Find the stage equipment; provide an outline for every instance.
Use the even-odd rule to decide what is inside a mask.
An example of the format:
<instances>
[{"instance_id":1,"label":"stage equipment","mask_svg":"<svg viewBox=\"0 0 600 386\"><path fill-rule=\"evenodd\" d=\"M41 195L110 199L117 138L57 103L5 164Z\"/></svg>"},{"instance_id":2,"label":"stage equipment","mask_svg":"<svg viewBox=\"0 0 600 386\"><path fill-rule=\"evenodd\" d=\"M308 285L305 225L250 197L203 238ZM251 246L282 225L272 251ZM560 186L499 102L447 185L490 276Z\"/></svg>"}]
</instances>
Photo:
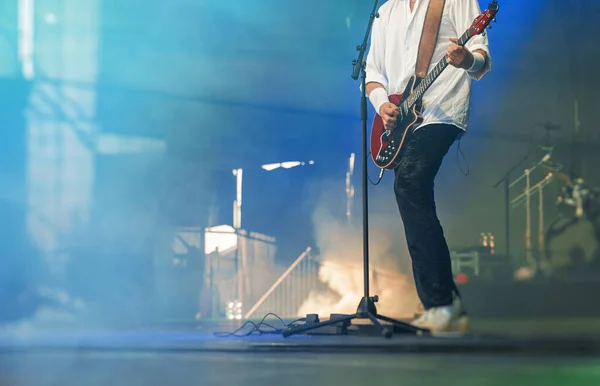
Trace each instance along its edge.
<instances>
[{"instance_id":1,"label":"stage equipment","mask_svg":"<svg viewBox=\"0 0 600 386\"><path fill-rule=\"evenodd\" d=\"M539 258L541 260L541 268L547 267L547 263L545 260L545 255L543 250L545 245L543 193L544 187L553 180L553 172L546 172L538 183L532 184L532 173L537 169L551 161L552 151L551 147L549 151L540 161L530 168L526 169L523 174L508 185L509 190L525 179L525 186L523 192L516 197L509 201L512 208L516 208L523 203L525 204L526 218L525 236L526 252L526 259L529 265L533 270L537 270L540 266L533 254L532 241L532 225L531 202L531 197L537 193L539 197L538 212L539 217L538 222L538 247L540 251Z\"/></svg>"},{"instance_id":2,"label":"stage equipment","mask_svg":"<svg viewBox=\"0 0 600 386\"><path fill-rule=\"evenodd\" d=\"M346 215L349 225L352 221L352 211L353 201L355 193L354 185L352 183L352 178L354 173L355 163L355 155L356 154L352 153L349 159L349 168L346 174L346 188L347 200Z\"/></svg>"},{"instance_id":3,"label":"stage equipment","mask_svg":"<svg viewBox=\"0 0 600 386\"><path fill-rule=\"evenodd\" d=\"M510 258L511 254L510 245L511 214L510 216L511 210L510 198L511 196L511 182L510 180L513 173L527 160L529 156L527 155L522 158L506 172L504 176L494 185L494 188L498 188L499 186L503 185L504 189L505 213L505 254Z\"/></svg>"},{"instance_id":4,"label":"stage equipment","mask_svg":"<svg viewBox=\"0 0 600 386\"><path fill-rule=\"evenodd\" d=\"M545 257L550 263L553 270L569 266L584 265L592 263L597 266L600 262L600 189L588 186L583 179L579 178L572 181L565 186L557 200L557 204L562 210L560 215L551 223L545 236Z\"/></svg>"},{"instance_id":5,"label":"stage equipment","mask_svg":"<svg viewBox=\"0 0 600 386\"><path fill-rule=\"evenodd\" d=\"M236 229L228 225L221 225L208 228L198 227L181 227L176 229L170 246L173 258L182 261L188 255L187 267L191 267L192 260L201 262L202 277L197 280L195 293L201 296L197 299L198 313L201 317L228 317L232 312L235 320L237 314L242 315L246 306L254 303L267 289L269 285L276 277L277 268L274 261L276 250L276 241L273 237L243 229ZM170 291L169 286L162 286L164 291ZM230 310L230 303L234 303Z\"/></svg>"}]
</instances>

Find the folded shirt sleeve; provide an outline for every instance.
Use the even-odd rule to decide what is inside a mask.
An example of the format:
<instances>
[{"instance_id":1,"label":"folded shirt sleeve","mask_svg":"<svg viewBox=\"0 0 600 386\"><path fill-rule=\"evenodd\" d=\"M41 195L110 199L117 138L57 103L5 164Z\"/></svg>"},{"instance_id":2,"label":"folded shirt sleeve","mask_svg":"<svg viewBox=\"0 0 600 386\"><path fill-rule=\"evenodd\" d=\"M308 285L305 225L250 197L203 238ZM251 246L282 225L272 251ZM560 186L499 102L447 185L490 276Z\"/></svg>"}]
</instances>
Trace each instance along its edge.
<instances>
[{"instance_id":1,"label":"folded shirt sleeve","mask_svg":"<svg viewBox=\"0 0 600 386\"><path fill-rule=\"evenodd\" d=\"M468 30L477 17L482 13L477 0L452 0L450 12L454 24L459 36ZM492 65L492 57L489 48L489 44L488 37L480 34L471 38L466 47L472 52L478 50L484 51L487 55L486 65L479 71L475 73L467 73L470 77L476 80L482 79L487 73L491 71Z\"/></svg>"}]
</instances>

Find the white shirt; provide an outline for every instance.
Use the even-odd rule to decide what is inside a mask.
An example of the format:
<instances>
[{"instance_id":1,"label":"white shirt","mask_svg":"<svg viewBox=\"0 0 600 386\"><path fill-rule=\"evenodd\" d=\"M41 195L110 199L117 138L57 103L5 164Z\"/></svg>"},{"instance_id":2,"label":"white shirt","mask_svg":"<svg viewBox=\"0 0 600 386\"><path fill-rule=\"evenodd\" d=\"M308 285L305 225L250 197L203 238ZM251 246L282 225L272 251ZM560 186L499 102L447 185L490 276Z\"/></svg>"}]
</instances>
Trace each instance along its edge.
<instances>
[{"instance_id":1,"label":"white shirt","mask_svg":"<svg viewBox=\"0 0 600 386\"><path fill-rule=\"evenodd\" d=\"M367 57L366 70L366 82L376 82L384 85L389 95L402 93L415 72L419 44L428 6L430 0L417 0L413 11L410 10L410 0L390 0L379 8L380 17L374 20L370 49ZM466 46L470 51L483 50L488 54L486 68L476 76L466 71L449 65L424 95L423 100L424 110L422 127L429 124L440 123L452 124L463 130L467 128L469 113L470 93L473 79L481 79L491 68L491 56L489 52L487 36L478 35L470 39ZM466 31L481 12L477 0L446 0L437 42L429 69L430 70L444 57L450 44L449 38L458 38Z\"/></svg>"}]
</instances>

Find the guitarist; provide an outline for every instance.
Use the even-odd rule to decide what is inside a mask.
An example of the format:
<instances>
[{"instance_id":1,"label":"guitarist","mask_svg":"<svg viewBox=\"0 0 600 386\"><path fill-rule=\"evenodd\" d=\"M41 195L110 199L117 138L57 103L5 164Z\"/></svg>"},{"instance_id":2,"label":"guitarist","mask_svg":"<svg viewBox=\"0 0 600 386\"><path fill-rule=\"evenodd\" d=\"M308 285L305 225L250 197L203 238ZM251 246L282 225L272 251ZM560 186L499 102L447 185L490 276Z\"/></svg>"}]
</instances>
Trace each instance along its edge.
<instances>
[{"instance_id":1,"label":"guitarist","mask_svg":"<svg viewBox=\"0 0 600 386\"><path fill-rule=\"evenodd\" d=\"M468 320L462 307L452 273L450 254L441 225L437 216L434 198L434 180L444 157L455 140L467 129L472 79L479 80L490 71L492 62L486 36L477 35L464 47L457 45L457 38L470 28L471 24L481 13L477 0L434 0L390 0L379 8L379 16L374 22L370 48L366 64L366 91L373 106L382 118L386 129L393 130L399 113L398 106L389 102L388 95L402 93L415 72L416 64L420 50L420 43L430 2L441 1L444 7L436 40L431 60L430 69L447 54L450 65L423 96L423 123L407 136L400 164L395 170L395 195L405 230L417 291L426 312L412 323L420 327L430 329L433 334L466 333Z\"/></svg>"}]
</instances>

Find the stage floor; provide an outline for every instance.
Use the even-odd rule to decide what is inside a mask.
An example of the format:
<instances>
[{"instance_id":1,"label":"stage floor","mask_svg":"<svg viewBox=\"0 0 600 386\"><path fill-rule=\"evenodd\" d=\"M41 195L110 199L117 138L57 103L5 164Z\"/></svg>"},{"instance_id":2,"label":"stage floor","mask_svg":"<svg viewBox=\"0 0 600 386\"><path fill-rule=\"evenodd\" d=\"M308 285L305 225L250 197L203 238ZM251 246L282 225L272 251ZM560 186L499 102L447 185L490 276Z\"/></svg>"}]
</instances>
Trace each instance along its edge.
<instances>
[{"instance_id":1,"label":"stage floor","mask_svg":"<svg viewBox=\"0 0 600 386\"><path fill-rule=\"evenodd\" d=\"M0 333L0 385L111 385L244 385L253 386L276 385L435 385L567 385L571 386L600 384L600 338L596 335L578 333L572 336L549 334L532 338L515 335L480 333L461 339L445 339L397 335L389 340L379 336L294 336L287 338L273 335L222 338L214 336L214 331L231 331L233 326L197 324L148 328L141 330L68 330L52 328L10 328Z\"/></svg>"}]
</instances>

